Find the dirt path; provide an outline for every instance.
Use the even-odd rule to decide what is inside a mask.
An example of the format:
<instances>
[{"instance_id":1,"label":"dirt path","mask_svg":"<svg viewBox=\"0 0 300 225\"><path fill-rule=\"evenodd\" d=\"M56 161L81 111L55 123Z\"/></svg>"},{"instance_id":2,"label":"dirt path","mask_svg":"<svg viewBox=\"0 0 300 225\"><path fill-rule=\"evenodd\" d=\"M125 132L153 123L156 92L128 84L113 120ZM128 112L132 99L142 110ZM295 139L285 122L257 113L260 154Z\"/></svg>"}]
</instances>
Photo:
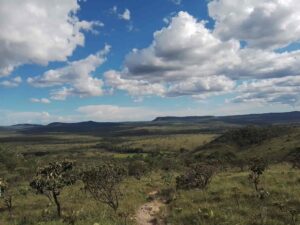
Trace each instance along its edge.
<instances>
[{"instance_id":1,"label":"dirt path","mask_svg":"<svg viewBox=\"0 0 300 225\"><path fill-rule=\"evenodd\" d=\"M146 203L139 208L136 213L136 219L137 225L157 225L158 223L157 218L156 220L156 215L160 212L160 208L165 205L164 204L164 203L158 199L153 200L153 201Z\"/></svg>"}]
</instances>

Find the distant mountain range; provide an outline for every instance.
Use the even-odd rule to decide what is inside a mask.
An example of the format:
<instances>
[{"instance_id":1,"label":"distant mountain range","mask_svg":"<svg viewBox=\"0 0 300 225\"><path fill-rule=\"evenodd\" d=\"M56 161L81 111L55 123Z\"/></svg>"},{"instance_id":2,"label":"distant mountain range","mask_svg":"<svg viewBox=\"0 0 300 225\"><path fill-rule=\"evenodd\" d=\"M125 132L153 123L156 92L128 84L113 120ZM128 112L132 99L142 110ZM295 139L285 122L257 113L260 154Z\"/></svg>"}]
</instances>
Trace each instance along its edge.
<instances>
[{"instance_id":1,"label":"distant mountain range","mask_svg":"<svg viewBox=\"0 0 300 225\"><path fill-rule=\"evenodd\" d=\"M227 123L240 124L257 124L257 125L261 124L265 124L288 123L300 123L300 113L299 111L295 111L293 112L275 113L253 114L242 115L222 116L198 116L176 117L158 117L152 121L155 122L191 122L193 123L214 122L218 121Z\"/></svg>"},{"instance_id":2,"label":"distant mountain range","mask_svg":"<svg viewBox=\"0 0 300 225\"><path fill-rule=\"evenodd\" d=\"M58 132L81 133L92 133L104 135L107 134L119 135L123 134L134 135L161 134L158 132L164 132L157 129L157 127L161 127L170 125L177 126L177 128L167 132L180 133L199 132L203 131L208 132L212 130L221 130L230 127L249 125L263 125L286 124L300 124L300 112L294 111L295 112L275 113L253 114L243 115L221 116L198 116L176 117L171 116L167 117L156 117L153 121L143 122L98 122L90 121L74 123L67 123L55 122L47 125L27 124L19 124L11 126L0 127L0 130L9 130L30 133L49 133Z\"/></svg>"}]
</instances>

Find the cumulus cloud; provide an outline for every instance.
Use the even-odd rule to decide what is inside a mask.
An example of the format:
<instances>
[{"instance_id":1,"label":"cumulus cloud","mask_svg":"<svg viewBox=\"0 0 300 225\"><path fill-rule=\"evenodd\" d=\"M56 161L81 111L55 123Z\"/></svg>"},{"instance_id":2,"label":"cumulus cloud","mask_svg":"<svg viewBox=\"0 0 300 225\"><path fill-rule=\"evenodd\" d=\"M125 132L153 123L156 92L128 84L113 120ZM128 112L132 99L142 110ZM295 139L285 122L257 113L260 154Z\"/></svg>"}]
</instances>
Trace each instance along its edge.
<instances>
[{"instance_id":1,"label":"cumulus cloud","mask_svg":"<svg viewBox=\"0 0 300 225\"><path fill-rule=\"evenodd\" d=\"M223 72L232 78L237 80L240 79L251 79L255 78L260 79L281 77L294 75L298 75L299 73L300 66L299 62L300 58L300 50L297 50L290 52L277 53L273 51L262 50L254 49L250 49L246 48L239 51L240 63L229 68L223 68Z\"/></svg>"},{"instance_id":2,"label":"cumulus cloud","mask_svg":"<svg viewBox=\"0 0 300 225\"><path fill-rule=\"evenodd\" d=\"M165 19L166 26L154 33L152 42L149 46L142 49L133 49L124 59L123 67L120 71L110 70L104 73L104 81L93 75L94 71L104 62L109 48L80 60L70 62L65 66L57 69L49 70L39 76L29 78L27 82L36 87L51 87L50 100L63 100L70 96L86 97L91 96L100 96L105 93L104 87L125 91L136 99L152 95L164 97L192 96L198 99L203 99L217 95L236 92L238 96L231 102L255 102L276 103L298 104L296 93L300 84L298 83L300 67L300 50L284 51L284 47L300 41L300 5L294 0L252 0L211 0L208 4L210 17L215 21L214 29L209 29L206 25L206 21L199 20L186 12L180 12ZM7 15L1 11L8 12L16 3L5 0L0 3L0 13L7 16L0 21L1 32L0 37L0 54L7 56L0 59L0 69L2 75L10 73L16 66L26 63L34 63L45 64L50 61L57 60L65 60L78 45L83 45L84 39L83 30L93 31L94 25L102 26L101 22L94 22L81 21L75 16L79 8L76 0L67 0L63 2L56 0L50 4L44 0L40 1L35 0L30 4L26 1L18 1L21 6L16 7L17 16ZM115 16L125 20L130 20L130 10L121 11L115 6L110 10ZM0 86L17 86L18 81L9 80L1 82ZM58 4L62 4L61 9L57 12L51 8ZM249 80L241 85L236 84L246 80ZM49 21L49 15L54 18Z\"/></svg>"},{"instance_id":3,"label":"cumulus cloud","mask_svg":"<svg viewBox=\"0 0 300 225\"><path fill-rule=\"evenodd\" d=\"M46 98L45 98L32 98L29 100L33 103L39 103L48 104L52 102L48 99Z\"/></svg>"},{"instance_id":4,"label":"cumulus cloud","mask_svg":"<svg viewBox=\"0 0 300 225\"><path fill-rule=\"evenodd\" d=\"M84 45L84 35L82 31L87 30L91 31L96 26L102 26L102 22L96 21L89 22L79 19L76 14L80 7L76 0L54 0L50 1L46 0L13 0L1 0L0 3L0 67L0 76L4 76L8 75L17 67L23 64L37 64L46 65L51 61L65 61L73 52L76 47Z\"/></svg>"},{"instance_id":5,"label":"cumulus cloud","mask_svg":"<svg viewBox=\"0 0 300 225\"><path fill-rule=\"evenodd\" d=\"M137 80L124 79L120 76L122 75L116 71L112 70L111 71L107 71L104 75L106 80L106 84L113 88L116 88L120 90L128 91L130 95L135 96L156 95L158 95L163 96L165 92L165 88L163 85L159 84L154 84L147 82L149 81Z\"/></svg>"},{"instance_id":6,"label":"cumulus cloud","mask_svg":"<svg viewBox=\"0 0 300 225\"><path fill-rule=\"evenodd\" d=\"M120 16L119 17L120 19L129 21L131 18L131 13L129 9L125 9L123 13L118 15Z\"/></svg>"},{"instance_id":7,"label":"cumulus cloud","mask_svg":"<svg viewBox=\"0 0 300 225\"><path fill-rule=\"evenodd\" d=\"M122 90L127 90L131 95L143 94L139 92L144 89L146 95L153 93L159 95L171 96L185 95L189 93L194 94L203 94L206 92L227 90L233 86L233 81L220 72L223 67L232 67L241 61L237 53L239 46L239 42L232 40L226 42L222 42L213 35L205 26L205 22L199 21L185 12L180 12L177 16L173 17L168 27L154 33L154 42L147 48L139 50L135 49L126 56L124 70L114 75L111 72L106 78L107 83L116 88ZM190 83L197 82L194 84Z\"/></svg>"},{"instance_id":8,"label":"cumulus cloud","mask_svg":"<svg viewBox=\"0 0 300 225\"><path fill-rule=\"evenodd\" d=\"M300 90L300 76L286 76L288 77L266 79L250 81L245 82L239 86L237 90L239 95L230 101L238 103L243 102L248 102L271 103L279 103L289 105L296 105L300 103L300 98L299 94Z\"/></svg>"},{"instance_id":9,"label":"cumulus cloud","mask_svg":"<svg viewBox=\"0 0 300 225\"><path fill-rule=\"evenodd\" d=\"M177 83L173 85L171 85L168 89L167 95L172 97L176 96L189 95L195 95L200 97L202 96L198 93L203 93L212 94L220 92L228 92L232 90L235 86L235 82L228 78L224 76L210 76L208 77L191 78L183 82Z\"/></svg>"},{"instance_id":10,"label":"cumulus cloud","mask_svg":"<svg viewBox=\"0 0 300 225\"><path fill-rule=\"evenodd\" d=\"M55 89L51 91L51 98L55 100L65 100L69 96L77 96L81 97L94 96L101 96L103 92L102 88L103 84L102 80L96 77L92 76L92 73L101 65L105 62L106 56L110 50L110 46L106 45L104 49L83 59L76 61L70 62L64 67L52 70L49 70L40 76L28 78L27 82L35 87L49 87L60 86L60 89Z\"/></svg>"},{"instance_id":11,"label":"cumulus cloud","mask_svg":"<svg viewBox=\"0 0 300 225\"><path fill-rule=\"evenodd\" d=\"M8 88L18 87L22 82L22 78L19 76L17 77L16 77L12 79L8 80L3 80L5 81L0 82L0 86L2 86Z\"/></svg>"},{"instance_id":12,"label":"cumulus cloud","mask_svg":"<svg viewBox=\"0 0 300 225\"><path fill-rule=\"evenodd\" d=\"M197 20L186 12L180 12L177 16L173 17L171 23L165 28L154 33L154 41L149 47L141 50L134 50L126 57L125 62L126 67L129 76L140 78L146 78L153 81L163 80L165 81L172 80L180 80L189 77L199 77L207 76L211 74L217 75L219 68L229 65L233 65L239 62L239 58L236 53L239 48L239 43L235 41L222 42L213 36L211 32L205 26L205 22Z\"/></svg>"},{"instance_id":13,"label":"cumulus cloud","mask_svg":"<svg viewBox=\"0 0 300 225\"><path fill-rule=\"evenodd\" d=\"M216 21L214 33L215 33L224 40L229 40L233 38L239 40L245 41L249 47L264 49L274 49L284 47L294 42L300 41L300 18L299 14L300 8L299 0L250 0L212 0L208 5L209 15Z\"/></svg>"},{"instance_id":14,"label":"cumulus cloud","mask_svg":"<svg viewBox=\"0 0 300 225\"><path fill-rule=\"evenodd\" d=\"M240 18L244 18L245 10L255 10L259 8L270 7L270 17L275 16L272 10L278 11L282 10L279 6L283 3L285 8L292 8L291 0L284 2L272 1L242 1L241 12L239 3L226 0L214 0L209 3L210 14L216 21L216 27L211 30L206 27L206 22L198 20L186 12L181 12L166 21L168 25L160 30L155 32L152 44L143 49L134 49L125 57L123 70L106 72L105 78L106 84L120 90L126 91L132 96L151 95L170 97L189 95L201 99L217 95L234 92L237 81L248 79L272 79L288 77L292 80L294 76L298 76L300 68L300 50L281 52L275 51L274 48L285 46L300 38L296 28L287 32L291 36L287 37L279 31L276 22L273 29L275 33L269 36L262 34L255 39L246 40L238 35L229 36L225 38L219 27L226 27L229 15L225 9L235 8L233 15L237 14ZM290 9L292 16L282 19L293 25L297 24L298 17L294 15L294 10ZM257 31L263 30L258 17L258 21L253 21L253 25L258 26ZM260 45L268 38L270 45L266 46ZM241 46L240 41L247 41L247 46ZM282 40L275 39L282 35Z\"/></svg>"}]
</instances>

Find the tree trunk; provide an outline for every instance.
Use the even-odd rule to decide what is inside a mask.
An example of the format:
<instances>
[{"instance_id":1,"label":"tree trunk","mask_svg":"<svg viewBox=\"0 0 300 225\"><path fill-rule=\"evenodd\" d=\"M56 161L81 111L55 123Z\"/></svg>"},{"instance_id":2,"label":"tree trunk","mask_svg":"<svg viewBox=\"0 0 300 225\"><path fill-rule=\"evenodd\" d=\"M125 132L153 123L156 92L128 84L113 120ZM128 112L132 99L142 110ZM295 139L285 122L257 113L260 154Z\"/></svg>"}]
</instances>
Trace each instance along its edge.
<instances>
[{"instance_id":1,"label":"tree trunk","mask_svg":"<svg viewBox=\"0 0 300 225\"><path fill-rule=\"evenodd\" d=\"M52 193L55 204L56 204L58 217L61 217L61 208L60 203L57 197L58 197L56 193L53 191Z\"/></svg>"}]
</instances>

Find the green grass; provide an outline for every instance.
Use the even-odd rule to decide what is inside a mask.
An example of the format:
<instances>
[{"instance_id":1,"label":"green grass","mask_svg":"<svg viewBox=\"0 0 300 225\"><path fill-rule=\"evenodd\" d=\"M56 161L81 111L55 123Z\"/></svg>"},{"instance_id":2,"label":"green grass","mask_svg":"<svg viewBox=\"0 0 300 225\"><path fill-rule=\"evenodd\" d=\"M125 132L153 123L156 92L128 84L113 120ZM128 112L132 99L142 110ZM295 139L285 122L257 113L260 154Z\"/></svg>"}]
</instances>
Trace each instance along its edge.
<instances>
[{"instance_id":1,"label":"green grass","mask_svg":"<svg viewBox=\"0 0 300 225\"><path fill-rule=\"evenodd\" d=\"M165 135L157 136L135 137L130 137L124 138L126 141L119 144L118 147L122 147L141 148L147 151L162 151L169 152L178 151L183 148L186 149L191 150L197 147L209 142L217 136L213 134L178 134L176 135Z\"/></svg>"},{"instance_id":2,"label":"green grass","mask_svg":"<svg viewBox=\"0 0 300 225\"><path fill-rule=\"evenodd\" d=\"M151 152L160 152L172 157L180 162L182 156L196 148L209 142L215 138L217 134L179 134L117 137L105 138L87 135L57 134L30 136L1 132L0 137L0 145L5 153L9 153L8 158L2 159L0 153L0 176L8 179L12 185L13 197L13 215L11 219L0 199L0 225L61 225L69 223L56 217L54 205L43 195L36 195L29 187L29 182L32 177L37 166L53 161L61 160L65 158L77 160L78 166L96 164L100 161L113 158L120 163L126 163L129 157L137 155L146 157ZM214 177L211 183L205 191L196 190L178 191L175 199L162 210L160 214L167 224L178 225L220 225L224 224L233 225L293 225L291 214L293 208L300 213L300 170L291 169L289 165L281 163L271 165L261 178L262 185L270 194L268 198L262 201L257 197L253 187L248 180L248 171L242 172L231 168L227 171L218 172ZM120 218L110 209L106 205L96 202L82 190L83 184L77 181L76 185L64 189L60 197L63 211L64 218L74 218L77 225L95 224L106 225L120 225ZM120 206L120 212L129 212L129 225L134 225L134 214L138 207L147 201L147 194L155 190L160 190L170 187L175 187L175 176L184 172L180 165L175 171L164 171L154 168L150 173L139 180L129 177L121 184L124 194ZM284 135L245 149L235 149L237 154L243 157L256 156L267 156L276 160L282 158L291 150L300 146L300 130ZM146 153L119 153L111 152L106 149L97 147L97 144L108 143L121 149L127 147L144 149ZM160 177L167 173L172 174L172 181L170 185L166 184ZM300 224L300 216L297 215L296 225ZM285 210L280 210L279 203L284 205ZM48 154L34 155L38 152L44 152ZM6 169L8 163L13 169ZM207 153L216 149L207 149Z\"/></svg>"},{"instance_id":3,"label":"green grass","mask_svg":"<svg viewBox=\"0 0 300 225\"><path fill-rule=\"evenodd\" d=\"M264 200L259 200L253 187L248 180L248 172L223 172L214 177L213 181L205 191L179 191L177 200L171 203L167 221L172 224L184 225L203 224L211 225L216 224L237 224L245 225L252 224L283 225L292 224L289 212L284 212L277 207L275 203L282 203L288 208L297 210L298 214L300 213L300 174L299 170L290 169L290 166L284 165L276 165L268 169L261 179L263 187L270 193L269 197ZM300 217L299 217L296 224L300 224Z\"/></svg>"}]
</instances>

